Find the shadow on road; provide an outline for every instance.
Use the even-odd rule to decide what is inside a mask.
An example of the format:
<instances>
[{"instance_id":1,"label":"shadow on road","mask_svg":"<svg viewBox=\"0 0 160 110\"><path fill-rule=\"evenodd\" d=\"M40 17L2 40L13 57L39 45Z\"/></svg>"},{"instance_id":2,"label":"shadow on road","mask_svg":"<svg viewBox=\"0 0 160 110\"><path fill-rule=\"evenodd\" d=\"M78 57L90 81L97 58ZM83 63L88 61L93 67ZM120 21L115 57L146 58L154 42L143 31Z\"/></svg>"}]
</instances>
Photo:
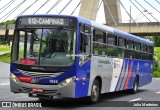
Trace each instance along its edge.
<instances>
[{"instance_id":1,"label":"shadow on road","mask_svg":"<svg viewBox=\"0 0 160 110\"><path fill-rule=\"evenodd\" d=\"M132 106L132 103L131 103L127 101L112 101L112 99L118 98L126 96L131 95L129 91L120 91L118 92L114 92L110 93L102 94L100 98L100 101L94 104L90 103L89 101L89 97L77 99L60 98L58 98L48 101L43 101L37 100L37 102L42 104L43 107L65 108L69 108L72 109L70 108L85 107L125 107ZM145 90L139 90L137 94L141 93L142 92L147 91ZM36 103L35 101L34 103Z\"/></svg>"}]
</instances>

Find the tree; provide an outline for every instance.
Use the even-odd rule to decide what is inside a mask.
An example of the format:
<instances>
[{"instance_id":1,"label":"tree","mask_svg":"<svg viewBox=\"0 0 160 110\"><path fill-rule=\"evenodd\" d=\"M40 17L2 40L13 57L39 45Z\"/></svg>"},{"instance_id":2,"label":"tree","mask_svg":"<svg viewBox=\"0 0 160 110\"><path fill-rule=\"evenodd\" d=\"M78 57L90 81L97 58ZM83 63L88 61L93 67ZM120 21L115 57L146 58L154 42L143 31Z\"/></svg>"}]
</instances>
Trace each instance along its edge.
<instances>
[{"instance_id":1,"label":"tree","mask_svg":"<svg viewBox=\"0 0 160 110\"><path fill-rule=\"evenodd\" d=\"M156 47L160 47L160 36L154 36L150 39L154 42L154 46Z\"/></svg>"},{"instance_id":2,"label":"tree","mask_svg":"<svg viewBox=\"0 0 160 110\"><path fill-rule=\"evenodd\" d=\"M4 25L15 24L16 21L14 20L8 20L4 22L1 22L0 25Z\"/></svg>"}]
</instances>

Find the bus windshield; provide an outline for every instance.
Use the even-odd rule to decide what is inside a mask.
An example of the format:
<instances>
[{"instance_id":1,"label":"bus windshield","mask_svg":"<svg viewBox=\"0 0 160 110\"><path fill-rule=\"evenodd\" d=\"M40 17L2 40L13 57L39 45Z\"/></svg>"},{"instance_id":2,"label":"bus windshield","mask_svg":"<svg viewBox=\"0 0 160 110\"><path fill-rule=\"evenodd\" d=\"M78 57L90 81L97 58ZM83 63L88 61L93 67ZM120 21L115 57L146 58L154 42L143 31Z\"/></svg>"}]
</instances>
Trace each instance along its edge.
<instances>
[{"instance_id":1,"label":"bus windshield","mask_svg":"<svg viewBox=\"0 0 160 110\"><path fill-rule=\"evenodd\" d=\"M45 29L19 29L15 30L14 41L13 40L12 60L14 63L18 63L28 65L51 66L57 66L59 67L72 66L75 60L75 46L76 32L71 30L63 29L61 28L63 27L57 27L59 28Z\"/></svg>"}]
</instances>

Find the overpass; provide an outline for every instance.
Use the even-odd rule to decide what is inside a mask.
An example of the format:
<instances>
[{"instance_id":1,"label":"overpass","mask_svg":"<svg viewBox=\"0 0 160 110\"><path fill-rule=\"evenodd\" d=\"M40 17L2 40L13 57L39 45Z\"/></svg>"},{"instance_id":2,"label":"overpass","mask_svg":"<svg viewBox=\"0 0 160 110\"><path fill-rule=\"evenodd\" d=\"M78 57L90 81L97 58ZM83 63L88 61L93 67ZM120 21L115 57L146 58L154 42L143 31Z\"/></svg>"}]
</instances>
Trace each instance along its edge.
<instances>
[{"instance_id":1,"label":"overpass","mask_svg":"<svg viewBox=\"0 0 160 110\"><path fill-rule=\"evenodd\" d=\"M8 25L9 33L9 37L12 37L14 32L14 27L16 26L12 25ZM4 37L6 28L6 26L0 26L0 37Z\"/></svg>"},{"instance_id":2,"label":"overpass","mask_svg":"<svg viewBox=\"0 0 160 110\"><path fill-rule=\"evenodd\" d=\"M110 24L109 26L110 26L117 29L130 33L135 35L142 36L142 37L145 36L160 36L160 23L154 22L150 22L146 23L118 23L116 27L114 24ZM7 27L3 26L0 26L0 37L3 37L5 33L5 28ZM14 25L9 25L8 27L10 31L9 30L9 35L12 36L14 31Z\"/></svg>"},{"instance_id":3,"label":"overpass","mask_svg":"<svg viewBox=\"0 0 160 110\"><path fill-rule=\"evenodd\" d=\"M139 36L160 36L160 23L158 22L150 22L146 23L118 23L116 27L114 24L110 24L109 26L113 27L120 30L133 34Z\"/></svg>"},{"instance_id":4,"label":"overpass","mask_svg":"<svg viewBox=\"0 0 160 110\"><path fill-rule=\"evenodd\" d=\"M122 23L120 3L119 0L102 0L104 7L104 11L106 22L109 26L116 28L120 30L134 34L140 36L159 36L160 34L160 24L159 22L155 22L135 23ZM96 20L96 16L98 11L100 2L101 0L85 0L81 0L81 5L79 13L79 16L90 19L94 21ZM0 26L0 37L3 37L5 32L5 26ZM10 29L9 34L11 36L13 35L14 25L11 25L7 27Z\"/></svg>"}]
</instances>

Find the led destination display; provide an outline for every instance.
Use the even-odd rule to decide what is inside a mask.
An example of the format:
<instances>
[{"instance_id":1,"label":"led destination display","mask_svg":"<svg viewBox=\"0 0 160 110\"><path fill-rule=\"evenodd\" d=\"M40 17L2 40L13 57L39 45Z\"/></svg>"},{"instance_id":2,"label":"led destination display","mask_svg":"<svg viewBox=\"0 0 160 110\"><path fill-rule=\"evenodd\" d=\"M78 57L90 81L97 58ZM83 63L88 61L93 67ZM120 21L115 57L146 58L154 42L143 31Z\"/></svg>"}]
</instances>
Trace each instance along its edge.
<instances>
[{"instance_id":1,"label":"led destination display","mask_svg":"<svg viewBox=\"0 0 160 110\"><path fill-rule=\"evenodd\" d=\"M30 25L35 25L33 26L38 25L36 26L40 25L42 26L43 25L55 25L64 26L68 26L69 24L69 18L65 18L51 17L23 17L25 18L20 18L19 21L20 21L19 26Z\"/></svg>"}]
</instances>

